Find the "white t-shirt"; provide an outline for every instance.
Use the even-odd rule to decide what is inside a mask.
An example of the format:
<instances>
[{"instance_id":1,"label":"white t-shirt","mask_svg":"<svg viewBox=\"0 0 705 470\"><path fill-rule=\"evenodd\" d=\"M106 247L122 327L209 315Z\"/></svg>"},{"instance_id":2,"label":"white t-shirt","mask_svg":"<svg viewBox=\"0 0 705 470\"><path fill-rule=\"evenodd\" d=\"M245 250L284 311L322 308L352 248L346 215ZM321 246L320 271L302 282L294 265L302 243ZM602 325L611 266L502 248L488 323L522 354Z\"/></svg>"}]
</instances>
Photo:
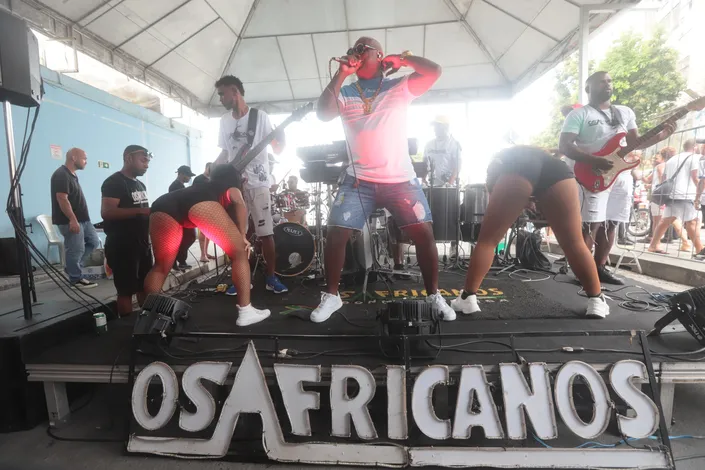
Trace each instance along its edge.
<instances>
[{"instance_id":1,"label":"white t-shirt","mask_svg":"<svg viewBox=\"0 0 705 470\"><path fill-rule=\"evenodd\" d=\"M221 117L218 145L221 149L228 151L228 162L233 163L238 152L247 142L247 136L249 117L249 109L241 119L235 119L230 111ZM270 186L268 151L266 147L245 169L243 174L248 179L244 189L250 189ZM257 124L253 143L253 147L270 133L273 129L268 115L263 110L258 110L257 117Z\"/></svg>"},{"instance_id":2,"label":"white t-shirt","mask_svg":"<svg viewBox=\"0 0 705 470\"><path fill-rule=\"evenodd\" d=\"M359 179L376 183L399 183L412 180L416 177L409 153L407 134L407 116L408 106L416 97L409 91L407 77L391 79L384 78L379 94L372 104L372 113L364 114L362 100L355 84L342 87L338 98L341 105L341 116L346 135L350 144L350 165L347 171L352 176L356 175ZM379 86L379 78L358 81L366 98L372 97Z\"/></svg>"},{"instance_id":3,"label":"white t-shirt","mask_svg":"<svg viewBox=\"0 0 705 470\"><path fill-rule=\"evenodd\" d=\"M588 154L592 154L602 149L607 142L619 132L626 132L637 128L635 113L629 107L618 105L612 106L620 114L619 127L613 127L610 123L612 118L610 109L602 110L604 114L589 105L574 110L567 116L563 124L562 133L570 133L577 134L576 145L578 149ZM572 168L575 162L569 158L568 164Z\"/></svg>"},{"instance_id":4,"label":"white t-shirt","mask_svg":"<svg viewBox=\"0 0 705 470\"><path fill-rule=\"evenodd\" d=\"M670 197L675 200L694 200L697 190L697 185L694 183L691 175L693 170L699 170L699 166L700 156L691 152L683 152L673 157L666 162L664 173L664 182L675 174L682 162L687 161L677 173L673 186L673 190Z\"/></svg>"},{"instance_id":5,"label":"white t-shirt","mask_svg":"<svg viewBox=\"0 0 705 470\"><path fill-rule=\"evenodd\" d=\"M443 139L434 139L428 142L425 148L424 157L428 164L430 178L431 162L433 162L434 181L432 182L434 186L440 186L448 182L452 174L459 171L460 163L461 145L450 135Z\"/></svg>"}]
</instances>

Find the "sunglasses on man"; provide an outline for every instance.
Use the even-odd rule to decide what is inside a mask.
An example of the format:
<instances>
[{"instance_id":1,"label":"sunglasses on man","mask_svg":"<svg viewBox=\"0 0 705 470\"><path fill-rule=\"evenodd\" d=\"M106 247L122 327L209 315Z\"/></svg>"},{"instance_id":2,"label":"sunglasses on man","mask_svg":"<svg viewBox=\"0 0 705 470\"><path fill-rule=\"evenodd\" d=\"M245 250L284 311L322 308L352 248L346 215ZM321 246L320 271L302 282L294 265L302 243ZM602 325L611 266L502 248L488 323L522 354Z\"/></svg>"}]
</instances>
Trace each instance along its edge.
<instances>
[{"instance_id":1,"label":"sunglasses on man","mask_svg":"<svg viewBox=\"0 0 705 470\"><path fill-rule=\"evenodd\" d=\"M365 44L357 44L357 45L347 50L347 56L351 56L354 55L360 56L364 54L365 53L367 49L375 50L377 49L373 47Z\"/></svg>"}]
</instances>

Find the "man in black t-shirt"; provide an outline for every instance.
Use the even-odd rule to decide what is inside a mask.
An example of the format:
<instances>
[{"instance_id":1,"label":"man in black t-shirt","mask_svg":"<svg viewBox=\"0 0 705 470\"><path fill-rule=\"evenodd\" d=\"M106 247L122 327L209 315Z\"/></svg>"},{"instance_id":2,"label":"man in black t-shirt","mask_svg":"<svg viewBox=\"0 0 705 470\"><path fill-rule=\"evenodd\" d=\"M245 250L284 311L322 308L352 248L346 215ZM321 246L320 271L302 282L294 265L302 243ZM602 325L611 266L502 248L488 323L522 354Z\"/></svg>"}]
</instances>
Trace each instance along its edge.
<instances>
[{"instance_id":1,"label":"man in black t-shirt","mask_svg":"<svg viewBox=\"0 0 705 470\"><path fill-rule=\"evenodd\" d=\"M196 239L196 234L195 229L189 228L184 228L181 242L173 268L175 270L180 270L185 271L193 267L187 263L187 258L189 253L188 249L192 246ZM185 188L185 183L188 183L195 174L192 172L190 167L186 165L182 165L177 170L177 178L169 187L168 192L171 193L171 192Z\"/></svg>"},{"instance_id":2,"label":"man in black t-shirt","mask_svg":"<svg viewBox=\"0 0 705 470\"><path fill-rule=\"evenodd\" d=\"M192 185L197 185L206 183L209 181L211 166L212 166L212 162L208 162L207 164L206 162L204 173L195 177L193 182Z\"/></svg>"},{"instance_id":3,"label":"man in black t-shirt","mask_svg":"<svg viewBox=\"0 0 705 470\"><path fill-rule=\"evenodd\" d=\"M67 152L65 164L59 167L53 174L51 178L52 210L52 221L59 229L64 238L65 260L65 271L70 281L76 288L83 289L97 287L96 283L83 278L81 268L92 252L100 243L98 236L90 220L87 205L76 172L85 168L87 163L87 155L82 149L72 148Z\"/></svg>"},{"instance_id":4,"label":"man in black t-shirt","mask_svg":"<svg viewBox=\"0 0 705 470\"><path fill-rule=\"evenodd\" d=\"M147 149L138 145L130 145L125 148L123 155L124 167L106 179L101 188L102 195L101 214L104 220L104 230L106 234L105 252L108 265L112 269L117 293L117 306L119 315L123 316L132 312L132 296L136 294L140 307L145 299L143 286L145 277L153 266L151 247L149 241L149 216L150 212L146 186L136 178L145 174L152 156Z\"/></svg>"}]
</instances>

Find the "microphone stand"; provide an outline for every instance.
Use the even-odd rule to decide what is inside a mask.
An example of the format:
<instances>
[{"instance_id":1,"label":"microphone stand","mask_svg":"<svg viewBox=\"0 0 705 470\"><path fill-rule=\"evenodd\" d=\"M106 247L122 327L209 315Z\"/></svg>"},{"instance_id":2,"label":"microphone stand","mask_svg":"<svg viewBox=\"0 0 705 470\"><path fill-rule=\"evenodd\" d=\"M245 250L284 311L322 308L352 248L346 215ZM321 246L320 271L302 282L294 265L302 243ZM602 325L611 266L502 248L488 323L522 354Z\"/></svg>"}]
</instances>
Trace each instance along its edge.
<instances>
[{"instance_id":1,"label":"microphone stand","mask_svg":"<svg viewBox=\"0 0 705 470\"><path fill-rule=\"evenodd\" d=\"M455 240L456 258L454 263L449 268L456 269L461 269L460 262L460 255L459 253L460 249L459 245L460 241L460 217L461 219L460 209L459 204L460 206L460 182L459 177L456 177L455 185L456 189L455 194L455 204L458 205L458 210L456 215L455 232Z\"/></svg>"}]
</instances>

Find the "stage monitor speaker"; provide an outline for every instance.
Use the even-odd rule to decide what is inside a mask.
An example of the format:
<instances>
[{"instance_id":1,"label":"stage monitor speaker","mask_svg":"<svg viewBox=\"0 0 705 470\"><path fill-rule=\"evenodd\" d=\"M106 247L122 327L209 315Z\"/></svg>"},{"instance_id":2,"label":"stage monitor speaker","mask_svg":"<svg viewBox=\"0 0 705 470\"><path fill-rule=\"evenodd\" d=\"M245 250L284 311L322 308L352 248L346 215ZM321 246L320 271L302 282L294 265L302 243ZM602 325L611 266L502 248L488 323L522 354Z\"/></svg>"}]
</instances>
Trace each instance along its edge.
<instances>
[{"instance_id":1,"label":"stage monitor speaker","mask_svg":"<svg viewBox=\"0 0 705 470\"><path fill-rule=\"evenodd\" d=\"M24 20L0 8L0 102L8 101L16 106L29 107L37 106L40 102L42 93L38 43L37 39Z\"/></svg>"},{"instance_id":2,"label":"stage monitor speaker","mask_svg":"<svg viewBox=\"0 0 705 470\"><path fill-rule=\"evenodd\" d=\"M429 346L426 340L414 338L414 335L426 335L438 333L440 319L442 315L432 304L422 300L414 300L406 299L388 303L380 310L378 315L381 327L381 336L380 345L385 356L402 359L404 355L404 338L409 336L409 354L417 358L420 354L423 358L430 353L432 358L436 353L429 350Z\"/></svg>"},{"instance_id":3,"label":"stage monitor speaker","mask_svg":"<svg viewBox=\"0 0 705 470\"><path fill-rule=\"evenodd\" d=\"M183 324L188 318L188 313L190 309L190 305L185 302L170 297L165 295L155 294L150 294L145 300L140 313L135 324L133 335L155 343L163 343L170 344L171 339L170 334L182 332Z\"/></svg>"},{"instance_id":4,"label":"stage monitor speaker","mask_svg":"<svg viewBox=\"0 0 705 470\"><path fill-rule=\"evenodd\" d=\"M705 346L705 287L698 287L674 295L670 300L671 309L669 313L656 322L653 329L648 336L657 336L667 326L677 319L693 337L703 346Z\"/></svg>"}]
</instances>

